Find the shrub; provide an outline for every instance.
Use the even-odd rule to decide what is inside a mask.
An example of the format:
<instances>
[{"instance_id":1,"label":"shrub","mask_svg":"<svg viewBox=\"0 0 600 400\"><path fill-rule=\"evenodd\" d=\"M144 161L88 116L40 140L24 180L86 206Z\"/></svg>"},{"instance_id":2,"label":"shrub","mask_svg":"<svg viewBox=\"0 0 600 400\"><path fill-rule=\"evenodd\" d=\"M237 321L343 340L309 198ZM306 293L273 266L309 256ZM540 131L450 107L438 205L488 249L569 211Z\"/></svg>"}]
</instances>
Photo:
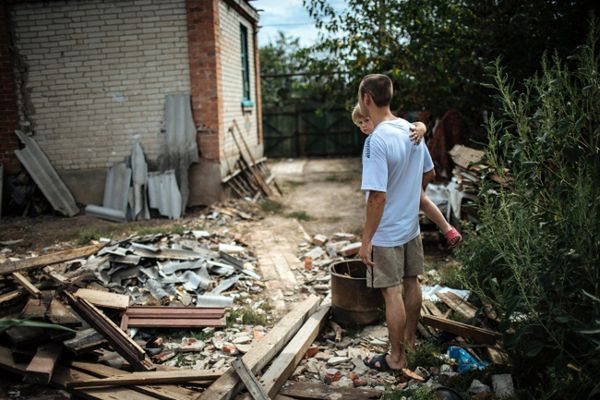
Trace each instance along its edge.
<instances>
[{"instance_id":1,"label":"shrub","mask_svg":"<svg viewBox=\"0 0 600 400\"><path fill-rule=\"evenodd\" d=\"M597 380L600 373L600 83L597 41L598 27L594 20L587 42L566 63L556 57L544 60L542 72L525 82L524 92L514 92L497 62L495 79L501 105L501 113L490 120L488 128L489 144L486 155L490 171L498 175L505 184L486 183L480 194L480 224L460 249L458 255L464 265L463 274L468 286L485 301L492 303L501 316L506 348L511 353L518 384L529 389L524 398L547 399L583 399L600 390Z\"/></svg>"}]
</instances>

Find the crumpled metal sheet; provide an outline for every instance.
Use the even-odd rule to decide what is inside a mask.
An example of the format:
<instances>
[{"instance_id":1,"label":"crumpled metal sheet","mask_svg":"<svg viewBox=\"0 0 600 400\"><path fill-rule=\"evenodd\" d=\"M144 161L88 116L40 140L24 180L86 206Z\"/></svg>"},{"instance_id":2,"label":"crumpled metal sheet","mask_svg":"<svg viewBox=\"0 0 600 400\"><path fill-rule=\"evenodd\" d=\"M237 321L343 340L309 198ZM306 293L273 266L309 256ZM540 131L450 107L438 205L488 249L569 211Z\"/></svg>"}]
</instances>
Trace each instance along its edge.
<instances>
[{"instance_id":1,"label":"crumpled metal sheet","mask_svg":"<svg viewBox=\"0 0 600 400\"><path fill-rule=\"evenodd\" d=\"M121 163L117 163L110 167L107 173L103 198L103 207L110 209L117 210L126 215L127 209L128 195L132 174L132 170L125 165L122 161Z\"/></svg>"},{"instance_id":2,"label":"crumpled metal sheet","mask_svg":"<svg viewBox=\"0 0 600 400\"><path fill-rule=\"evenodd\" d=\"M188 291L195 291L199 289L206 290L210 285L212 280L208 277L207 273L205 277L204 275L195 273L194 271L188 270L182 276L184 284L184 288Z\"/></svg>"},{"instance_id":3,"label":"crumpled metal sheet","mask_svg":"<svg viewBox=\"0 0 600 400\"><path fill-rule=\"evenodd\" d=\"M196 260L198 261L180 262L176 262L172 261L164 264L158 263L159 272L164 276L173 274L177 271L184 269L188 270L191 269L197 269L201 268L204 262L203 260Z\"/></svg>"},{"instance_id":4,"label":"crumpled metal sheet","mask_svg":"<svg viewBox=\"0 0 600 400\"><path fill-rule=\"evenodd\" d=\"M197 295L196 307L229 307L233 305L233 298L224 296L214 295Z\"/></svg>"},{"instance_id":5,"label":"crumpled metal sheet","mask_svg":"<svg viewBox=\"0 0 600 400\"><path fill-rule=\"evenodd\" d=\"M165 297L167 297L170 295L164 290L162 285L160 281L153 279L148 279L146 282L145 286L149 291L154 298L159 301Z\"/></svg>"},{"instance_id":6,"label":"crumpled metal sheet","mask_svg":"<svg viewBox=\"0 0 600 400\"><path fill-rule=\"evenodd\" d=\"M177 184L174 170L170 170L163 173L150 173L148 177L148 190L150 207L153 208L158 209L160 214L168 217L172 219L177 219L181 218L183 208L182 203L182 197Z\"/></svg>"},{"instance_id":7,"label":"crumpled metal sheet","mask_svg":"<svg viewBox=\"0 0 600 400\"><path fill-rule=\"evenodd\" d=\"M198 162L199 158L196 136L197 132L192 116L191 107L191 96L188 94L172 94L166 96L165 103L165 120L166 152L162 158L162 170L173 169L175 170L177 181L181 190L181 200L180 198L181 209L185 210L189 196L188 177L189 166L193 163Z\"/></svg>"},{"instance_id":8,"label":"crumpled metal sheet","mask_svg":"<svg viewBox=\"0 0 600 400\"><path fill-rule=\"evenodd\" d=\"M227 290L232 286L239 281L240 277L241 276L237 275L235 276L227 279L223 281L210 292L210 294L217 295L218 295Z\"/></svg>"},{"instance_id":9,"label":"crumpled metal sheet","mask_svg":"<svg viewBox=\"0 0 600 400\"><path fill-rule=\"evenodd\" d=\"M148 168L143 149L140 143L136 142L134 145L130 158L130 162L132 171L132 186L129 192L129 203L131 211L131 219L133 220L150 219L150 215L148 205L146 188L148 184Z\"/></svg>"},{"instance_id":10,"label":"crumpled metal sheet","mask_svg":"<svg viewBox=\"0 0 600 400\"><path fill-rule=\"evenodd\" d=\"M72 217L79 213L79 209L71 193L58 174L38 144L33 138L19 131L14 132L25 145L25 149L15 150L15 154L19 160L24 166L44 195L48 200L54 209L66 216Z\"/></svg>"}]
</instances>

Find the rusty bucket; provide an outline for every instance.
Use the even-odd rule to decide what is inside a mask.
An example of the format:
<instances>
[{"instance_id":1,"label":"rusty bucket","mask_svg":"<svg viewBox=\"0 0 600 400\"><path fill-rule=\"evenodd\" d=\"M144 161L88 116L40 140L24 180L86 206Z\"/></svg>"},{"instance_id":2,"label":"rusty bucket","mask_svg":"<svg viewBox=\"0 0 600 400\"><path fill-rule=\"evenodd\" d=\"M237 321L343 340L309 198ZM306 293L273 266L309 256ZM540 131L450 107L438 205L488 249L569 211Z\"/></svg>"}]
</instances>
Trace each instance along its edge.
<instances>
[{"instance_id":1,"label":"rusty bucket","mask_svg":"<svg viewBox=\"0 0 600 400\"><path fill-rule=\"evenodd\" d=\"M345 327L359 326L371 324L380 320L382 316L383 298L379 289L374 289L366 287L366 266L361 260L347 260L332 264L330 268L331 276L332 312L333 317L336 322Z\"/></svg>"}]
</instances>

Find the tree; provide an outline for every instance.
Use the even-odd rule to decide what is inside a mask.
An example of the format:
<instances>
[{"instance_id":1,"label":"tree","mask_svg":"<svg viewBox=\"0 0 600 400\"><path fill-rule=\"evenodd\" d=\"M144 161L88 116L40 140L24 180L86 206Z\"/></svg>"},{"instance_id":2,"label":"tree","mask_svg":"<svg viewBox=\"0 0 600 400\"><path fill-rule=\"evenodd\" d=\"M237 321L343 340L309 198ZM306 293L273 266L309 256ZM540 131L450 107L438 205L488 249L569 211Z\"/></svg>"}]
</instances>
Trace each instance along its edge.
<instances>
[{"instance_id":1,"label":"tree","mask_svg":"<svg viewBox=\"0 0 600 400\"><path fill-rule=\"evenodd\" d=\"M379 0L349 0L345 11L338 14L326 0L304 0L305 5L319 28L324 28L327 33L313 49L313 64L322 70L340 69L347 88L342 97L355 97L356 87L363 75L374 72L388 73L395 83L396 91L392 106L404 110L425 109L439 115L451 107L456 108L473 121L480 110L491 108L490 93L482 84L488 80L486 68L498 58L502 59L508 73L518 82L540 70L540 60L544 52L556 52L560 55L566 55L585 40L586 29L590 11L598 7L595 1L589 0L558 1L554 0L407 0L401 1Z\"/></svg>"}]
</instances>

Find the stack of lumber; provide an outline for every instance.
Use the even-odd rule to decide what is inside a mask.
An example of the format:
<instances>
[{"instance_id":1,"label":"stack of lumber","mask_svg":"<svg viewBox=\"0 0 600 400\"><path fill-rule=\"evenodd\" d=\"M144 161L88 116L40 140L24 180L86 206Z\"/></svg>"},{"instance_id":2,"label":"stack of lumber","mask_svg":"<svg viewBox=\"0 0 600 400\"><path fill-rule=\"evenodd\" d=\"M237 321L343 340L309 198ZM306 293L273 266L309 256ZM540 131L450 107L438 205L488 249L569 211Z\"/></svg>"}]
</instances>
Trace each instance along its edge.
<instances>
[{"instance_id":1,"label":"stack of lumber","mask_svg":"<svg viewBox=\"0 0 600 400\"><path fill-rule=\"evenodd\" d=\"M256 200L261 196L268 197L275 195L282 195L281 190L274 177L265 162L266 158L256 160L253 155L236 120L233 120L232 124L228 130L239 152L239 156L234 166L233 171L222 180L222 183L227 185L238 197Z\"/></svg>"}]
</instances>

